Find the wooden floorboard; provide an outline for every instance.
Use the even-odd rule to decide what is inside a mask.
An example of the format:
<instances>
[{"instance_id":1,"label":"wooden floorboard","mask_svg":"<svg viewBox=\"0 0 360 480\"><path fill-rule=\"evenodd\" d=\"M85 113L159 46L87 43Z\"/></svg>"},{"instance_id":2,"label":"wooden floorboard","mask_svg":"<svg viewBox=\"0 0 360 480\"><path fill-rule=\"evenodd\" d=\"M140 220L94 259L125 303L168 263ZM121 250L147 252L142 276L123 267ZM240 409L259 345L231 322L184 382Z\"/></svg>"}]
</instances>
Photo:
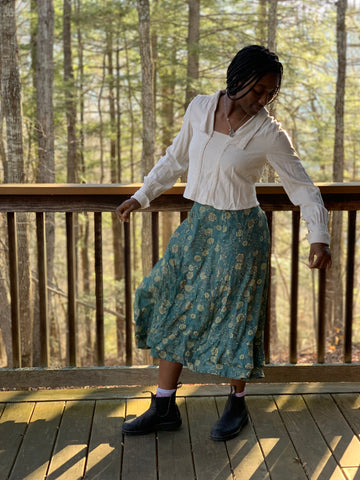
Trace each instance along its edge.
<instances>
[{"instance_id":1,"label":"wooden floorboard","mask_svg":"<svg viewBox=\"0 0 360 480\"><path fill-rule=\"evenodd\" d=\"M262 397L249 397L247 404L258 442L265 458L265 463L272 478L284 479L284 472L293 480L306 480L306 475L301 463L298 459L298 455L296 451L278 410L274 399L270 396Z\"/></svg>"},{"instance_id":2,"label":"wooden floorboard","mask_svg":"<svg viewBox=\"0 0 360 480\"><path fill-rule=\"evenodd\" d=\"M330 395L312 395L305 398L305 401L315 421L332 453L338 464L342 467L357 467L360 457L360 440L354 433L340 411L333 399Z\"/></svg>"},{"instance_id":3,"label":"wooden floorboard","mask_svg":"<svg viewBox=\"0 0 360 480\"><path fill-rule=\"evenodd\" d=\"M51 403L37 403L35 407L27 428L27 430L20 448L9 480L37 480L45 478L51 458L53 449L64 408L64 402L53 402Z\"/></svg>"},{"instance_id":4,"label":"wooden floorboard","mask_svg":"<svg viewBox=\"0 0 360 480\"><path fill-rule=\"evenodd\" d=\"M116 400L101 400L96 403L92 426L92 429L89 444L89 448L86 465L86 472L85 476L86 480L106 479L107 480L118 480L121 468L122 448L122 438L120 434L125 414L126 404L124 400L120 401Z\"/></svg>"},{"instance_id":5,"label":"wooden floorboard","mask_svg":"<svg viewBox=\"0 0 360 480\"><path fill-rule=\"evenodd\" d=\"M304 399L299 395L291 396L277 396L275 400L281 416L297 453L297 458L299 462L303 467L307 475L310 480L343 480L344 476L317 426L307 408Z\"/></svg>"},{"instance_id":6,"label":"wooden floorboard","mask_svg":"<svg viewBox=\"0 0 360 480\"><path fill-rule=\"evenodd\" d=\"M93 418L94 406L94 402L90 401L83 401L81 402L67 402L60 425L48 473L46 478L49 480L60 480L79 479L83 478L88 450L88 446Z\"/></svg>"},{"instance_id":7,"label":"wooden floorboard","mask_svg":"<svg viewBox=\"0 0 360 480\"><path fill-rule=\"evenodd\" d=\"M189 418L191 443L193 452L196 476L197 480L208 480L211 478L218 480L232 480L233 476L230 467L226 446L224 442L215 442L210 439L210 431L213 425L219 417L214 397L194 397L186 400L187 409Z\"/></svg>"},{"instance_id":8,"label":"wooden floorboard","mask_svg":"<svg viewBox=\"0 0 360 480\"><path fill-rule=\"evenodd\" d=\"M153 480L157 480L156 437L155 433L150 435L132 436L124 436L124 456L122 466L122 480L144 479ZM126 420L132 419L145 411L149 407L150 401L143 399L132 399L127 401Z\"/></svg>"},{"instance_id":9,"label":"wooden floorboard","mask_svg":"<svg viewBox=\"0 0 360 480\"><path fill-rule=\"evenodd\" d=\"M182 419L182 426L178 431L172 432L158 432L158 466L159 480L181 480L186 479L190 480L194 479L194 468L191 444L189 435L190 435L186 409L185 398L179 398L177 402L179 407Z\"/></svg>"},{"instance_id":10,"label":"wooden floorboard","mask_svg":"<svg viewBox=\"0 0 360 480\"><path fill-rule=\"evenodd\" d=\"M332 389L321 384L318 389L304 385L267 388L263 394L253 387L247 397L250 421L238 437L227 442L213 442L209 436L211 428L223 410L227 399L228 387L184 386L178 393L178 403L183 421L182 427L177 432L166 432L134 437L121 435L122 421L138 416L149 407L151 395L137 390L132 399L128 389L94 389L33 392L22 392L21 396L11 396L12 392L0 392L0 480L132 480L136 479L155 480L360 480L360 396L358 391L351 392L344 386Z\"/></svg>"},{"instance_id":11,"label":"wooden floorboard","mask_svg":"<svg viewBox=\"0 0 360 480\"><path fill-rule=\"evenodd\" d=\"M261 448L258 442L258 440L251 420L244 428L240 436L227 442L226 445L231 468L235 478L240 479L250 478L253 480L269 480L270 478ZM216 401L220 415L223 411L226 403L226 398L217 396ZM252 396L251 401L255 400Z\"/></svg>"}]
</instances>

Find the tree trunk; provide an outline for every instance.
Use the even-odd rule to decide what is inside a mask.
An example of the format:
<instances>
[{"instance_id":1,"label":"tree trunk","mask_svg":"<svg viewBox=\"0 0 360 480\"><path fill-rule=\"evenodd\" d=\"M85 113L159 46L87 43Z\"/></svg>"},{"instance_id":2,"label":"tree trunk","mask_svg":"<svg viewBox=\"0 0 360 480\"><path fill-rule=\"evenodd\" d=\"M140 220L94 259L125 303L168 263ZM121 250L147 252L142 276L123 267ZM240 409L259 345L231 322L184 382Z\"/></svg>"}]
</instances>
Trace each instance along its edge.
<instances>
[{"instance_id":1,"label":"tree trunk","mask_svg":"<svg viewBox=\"0 0 360 480\"><path fill-rule=\"evenodd\" d=\"M21 93L21 89L17 57L18 50L17 46L16 29L15 0L0 2L0 56L2 60L1 71L1 95L2 109L6 125L6 145L7 165L5 183L22 183L25 179L23 152ZM21 354L21 366L32 366L32 338L33 316L30 259L28 237L28 222L26 214L18 214L17 219L19 274L20 308ZM5 323L9 319L2 319Z\"/></svg>"},{"instance_id":2,"label":"tree trunk","mask_svg":"<svg viewBox=\"0 0 360 480\"><path fill-rule=\"evenodd\" d=\"M187 49L188 53L187 62L187 78L185 102L185 108L189 105L190 101L198 94L196 83L199 77L199 50L200 28L200 0L188 0L188 4L189 8L188 13L188 28Z\"/></svg>"},{"instance_id":3,"label":"tree trunk","mask_svg":"<svg viewBox=\"0 0 360 480\"><path fill-rule=\"evenodd\" d=\"M53 91L53 54L54 32L54 9L52 0L37 0L38 23L37 32L36 55L36 77L37 121L38 153L39 161L37 176L37 182L42 183L55 183L54 136ZM55 219L54 214L49 213L46 217L47 265L48 283L52 283L54 274L55 238ZM55 307L51 304L52 296L49 294L49 320L52 332L57 330L55 315ZM39 352L39 343L38 324L34 333L34 348L35 352ZM58 353L58 339L51 336L50 340L52 353ZM37 357L37 364L40 359Z\"/></svg>"},{"instance_id":4,"label":"tree trunk","mask_svg":"<svg viewBox=\"0 0 360 480\"><path fill-rule=\"evenodd\" d=\"M335 135L333 165L333 182L342 182L344 177L344 116L345 94L346 70L346 53L347 47L346 34L346 18L347 0L339 0L337 3L337 30L336 34L337 42L337 54L338 62L336 88L335 113ZM342 212L333 212L332 217L331 229L332 263L332 268L330 272L330 279L331 285L328 291L331 292L331 307L332 329L334 338L340 339L342 337L343 325L343 290L342 257Z\"/></svg>"},{"instance_id":5,"label":"tree trunk","mask_svg":"<svg viewBox=\"0 0 360 480\"><path fill-rule=\"evenodd\" d=\"M267 31L267 26L266 22L267 14L267 1L269 0L259 0L258 4L257 23L257 35L258 43L261 45L266 45Z\"/></svg>"},{"instance_id":6,"label":"tree trunk","mask_svg":"<svg viewBox=\"0 0 360 480\"><path fill-rule=\"evenodd\" d=\"M278 0L270 0L268 22L268 47L270 51L276 51L276 43L277 21L277 8Z\"/></svg>"},{"instance_id":7,"label":"tree trunk","mask_svg":"<svg viewBox=\"0 0 360 480\"><path fill-rule=\"evenodd\" d=\"M80 244L80 253L82 272L82 285L83 295L86 303L89 302L90 296L90 270L89 247L89 219L87 211L81 218L82 219L79 223L79 234L81 239ZM95 346L92 337L92 322L89 308L85 305L84 310L85 336L85 356L82 360L82 363L89 366L94 365L95 358L94 356Z\"/></svg>"},{"instance_id":8,"label":"tree trunk","mask_svg":"<svg viewBox=\"0 0 360 480\"><path fill-rule=\"evenodd\" d=\"M2 107L6 125L7 169L7 182L21 183L25 181L23 155L22 121L21 100L21 89L17 58L18 51L16 33L15 0L9 0L0 2L1 10L1 20L0 24L1 32L1 37L0 48L2 64L1 72L2 76L1 87Z\"/></svg>"},{"instance_id":9,"label":"tree trunk","mask_svg":"<svg viewBox=\"0 0 360 480\"><path fill-rule=\"evenodd\" d=\"M10 369L13 365L13 357L12 340L11 315L9 299L9 284L7 276L5 273L8 269L7 260L7 245L5 241L7 237L7 231L6 214L0 214L0 233L2 240L3 238L0 254L0 270L2 273L0 276L0 324L3 343L6 352L1 351L1 358L6 353L7 362L5 365Z\"/></svg>"},{"instance_id":10,"label":"tree trunk","mask_svg":"<svg viewBox=\"0 0 360 480\"><path fill-rule=\"evenodd\" d=\"M113 36L111 31L107 33L107 54L108 64L109 100L110 126L110 155L111 177L111 183L121 183L121 172L120 167L121 163L120 148L120 126L116 119L119 117L120 112L115 110L120 108L119 91L118 84L115 92L115 83L113 63ZM114 275L116 288L115 292L115 311L124 316L124 304L121 293L121 285L124 279L123 231L122 226L114 211L111 216L114 259ZM124 355L125 351L125 326L119 315L116 320L117 351L118 359L125 359ZM117 60L117 66L120 64Z\"/></svg>"},{"instance_id":11,"label":"tree trunk","mask_svg":"<svg viewBox=\"0 0 360 480\"><path fill-rule=\"evenodd\" d=\"M174 134L174 106L176 77L176 71L175 67L176 63L176 44L177 40L174 36L169 43L170 47L170 52L169 67L161 69L162 75L160 76L161 94L161 99L162 103L161 110L161 115L162 133L161 137L162 149L162 154L164 154L167 148L172 142ZM164 251L168 243L173 230L174 220L174 212L161 212L160 216L161 232L161 243L162 251Z\"/></svg>"},{"instance_id":12,"label":"tree trunk","mask_svg":"<svg viewBox=\"0 0 360 480\"><path fill-rule=\"evenodd\" d=\"M64 62L65 105L67 126L67 183L78 183L77 143L76 128L76 113L75 90L73 70L72 59L71 23L72 11L72 4L71 0L64 0L63 9L63 40Z\"/></svg>"},{"instance_id":13,"label":"tree trunk","mask_svg":"<svg viewBox=\"0 0 360 480\"><path fill-rule=\"evenodd\" d=\"M273 265L270 272L271 280L271 297L269 298L270 304L270 330L271 346L272 350L276 351L278 347L278 336L276 308L276 269ZM272 51L275 51L276 47L277 21L277 6L278 0L268 0L268 4L267 39L267 48ZM270 183L275 182L275 172L272 166L266 161L264 172L264 181ZM274 215L272 223L272 253L275 249L276 234L275 236L276 226L276 219ZM271 115L275 115L275 108L272 103L269 110ZM266 11L266 7L264 4L260 6Z\"/></svg>"},{"instance_id":14,"label":"tree trunk","mask_svg":"<svg viewBox=\"0 0 360 480\"><path fill-rule=\"evenodd\" d=\"M79 98L79 123L80 121L79 130L78 155L80 175L81 175L81 181L84 182L86 178L84 155L85 143L85 137L84 130L85 130L84 121L84 63L83 59L84 55L84 50L82 38L82 32L80 26L77 29L77 43L78 65ZM81 13L81 0L76 0L76 14L78 18Z\"/></svg>"},{"instance_id":15,"label":"tree trunk","mask_svg":"<svg viewBox=\"0 0 360 480\"><path fill-rule=\"evenodd\" d=\"M141 163L142 176L146 175L152 167L154 163L154 145L155 141L154 108L154 83L150 27L150 15L149 0L138 0L137 4L139 23L140 55L141 59L142 83L142 104L143 138L143 143ZM151 255L151 214L143 214L142 237L142 254L143 274L147 275L152 266Z\"/></svg>"},{"instance_id":16,"label":"tree trunk","mask_svg":"<svg viewBox=\"0 0 360 480\"><path fill-rule=\"evenodd\" d=\"M53 43L54 13L52 0L38 0L38 32L36 57L37 103L37 121L39 156L39 164L37 181L41 183L55 182L54 161L54 130L53 107Z\"/></svg>"}]
</instances>

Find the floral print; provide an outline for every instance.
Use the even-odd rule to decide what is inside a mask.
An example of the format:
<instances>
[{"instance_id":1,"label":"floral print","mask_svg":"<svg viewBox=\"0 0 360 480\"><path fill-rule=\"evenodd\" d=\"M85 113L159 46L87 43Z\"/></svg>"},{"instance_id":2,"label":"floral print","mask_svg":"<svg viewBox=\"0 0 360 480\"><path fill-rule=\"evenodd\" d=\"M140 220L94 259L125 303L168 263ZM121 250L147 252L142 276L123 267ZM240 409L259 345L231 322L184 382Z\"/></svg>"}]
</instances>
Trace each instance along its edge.
<instances>
[{"instance_id":1,"label":"floral print","mask_svg":"<svg viewBox=\"0 0 360 480\"><path fill-rule=\"evenodd\" d=\"M136 292L135 299L136 342L139 348L150 348L152 356L183 364L195 371L219 375L235 379L263 378L262 367L264 363L263 338L266 309L269 249L269 233L265 214L259 206L243 210L225 211L195 203L188 218L179 226L172 236L163 257L157 262L149 276L145 277Z\"/></svg>"}]
</instances>

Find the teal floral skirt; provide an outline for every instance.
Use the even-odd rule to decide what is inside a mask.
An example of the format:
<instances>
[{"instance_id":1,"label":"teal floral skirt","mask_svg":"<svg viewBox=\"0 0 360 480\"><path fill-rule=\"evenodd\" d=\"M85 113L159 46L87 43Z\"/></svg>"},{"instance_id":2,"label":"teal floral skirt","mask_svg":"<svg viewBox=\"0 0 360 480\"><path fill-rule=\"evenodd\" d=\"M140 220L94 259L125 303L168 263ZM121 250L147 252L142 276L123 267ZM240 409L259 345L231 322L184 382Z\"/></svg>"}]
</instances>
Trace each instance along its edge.
<instances>
[{"instance_id":1,"label":"teal floral skirt","mask_svg":"<svg viewBox=\"0 0 360 480\"><path fill-rule=\"evenodd\" d=\"M136 342L139 348L150 349L153 357L181 363L194 371L219 375L235 379L245 379L260 378L264 376L262 368L264 361L263 337L266 309L269 249L270 242L266 216L260 207L236 211L225 211L195 203L192 208L187 219L179 226L172 236L163 257L157 262L149 276L145 277L136 292L135 301Z\"/></svg>"}]
</instances>

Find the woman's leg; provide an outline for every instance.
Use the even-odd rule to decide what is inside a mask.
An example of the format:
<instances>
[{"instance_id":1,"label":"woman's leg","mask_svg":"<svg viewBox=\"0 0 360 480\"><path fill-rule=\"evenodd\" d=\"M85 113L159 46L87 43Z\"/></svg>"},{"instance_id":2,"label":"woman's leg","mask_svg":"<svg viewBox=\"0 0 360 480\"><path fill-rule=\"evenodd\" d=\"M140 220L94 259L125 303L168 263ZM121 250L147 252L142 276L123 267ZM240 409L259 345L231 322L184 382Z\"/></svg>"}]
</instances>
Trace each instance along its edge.
<instances>
[{"instance_id":1,"label":"woman's leg","mask_svg":"<svg viewBox=\"0 0 360 480\"><path fill-rule=\"evenodd\" d=\"M241 380L230 379L230 385L233 386L235 386L235 393L240 393L244 392L246 384L246 382Z\"/></svg>"},{"instance_id":2,"label":"woman's leg","mask_svg":"<svg viewBox=\"0 0 360 480\"><path fill-rule=\"evenodd\" d=\"M177 385L182 369L183 365L181 363L173 362L168 361L160 358L159 367L158 384L159 388L166 390L171 390L176 389Z\"/></svg>"}]
</instances>

